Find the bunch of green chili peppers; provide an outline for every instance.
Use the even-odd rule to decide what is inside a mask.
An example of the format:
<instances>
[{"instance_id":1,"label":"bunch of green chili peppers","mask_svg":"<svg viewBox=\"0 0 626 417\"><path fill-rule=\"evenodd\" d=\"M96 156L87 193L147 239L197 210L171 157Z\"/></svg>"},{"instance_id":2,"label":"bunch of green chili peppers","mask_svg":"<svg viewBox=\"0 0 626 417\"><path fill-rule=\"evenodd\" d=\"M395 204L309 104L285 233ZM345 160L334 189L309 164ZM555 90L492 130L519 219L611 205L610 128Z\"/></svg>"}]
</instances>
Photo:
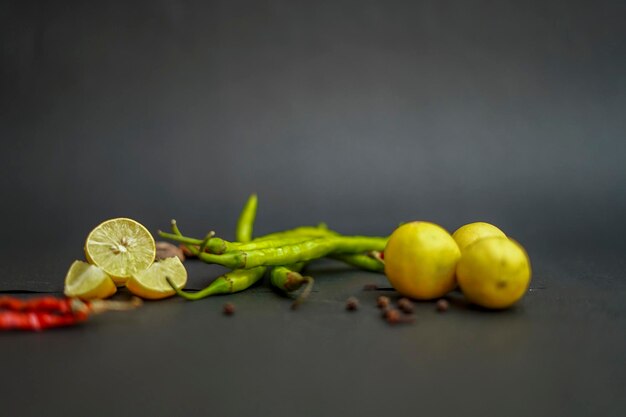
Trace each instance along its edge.
<instances>
[{"instance_id":1,"label":"bunch of green chili peppers","mask_svg":"<svg viewBox=\"0 0 626 417\"><path fill-rule=\"evenodd\" d=\"M189 300L198 300L212 295L238 292L247 289L263 277L267 269L271 267L270 281L276 288L289 293L304 288L292 305L294 309L309 295L314 281L311 276L303 276L301 272L311 260L326 257L333 258L364 270L382 272L385 268L380 256L387 242L387 237L345 236L331 230L323 223L316 226L305 226L252 238L258 203L257 194L251 194L238 219L236 231L236 241L230 242L215 236L212 231L203 240L184 236L179 229L175 220L171 222L172 233L159 231L160 236L181 243L194 255L206 263L222 265L233 270L215 279L208 287L194 293L187 292L175 286L168 278L169 284L176 290L177 294Z\"/></svg>"}]
</instances>

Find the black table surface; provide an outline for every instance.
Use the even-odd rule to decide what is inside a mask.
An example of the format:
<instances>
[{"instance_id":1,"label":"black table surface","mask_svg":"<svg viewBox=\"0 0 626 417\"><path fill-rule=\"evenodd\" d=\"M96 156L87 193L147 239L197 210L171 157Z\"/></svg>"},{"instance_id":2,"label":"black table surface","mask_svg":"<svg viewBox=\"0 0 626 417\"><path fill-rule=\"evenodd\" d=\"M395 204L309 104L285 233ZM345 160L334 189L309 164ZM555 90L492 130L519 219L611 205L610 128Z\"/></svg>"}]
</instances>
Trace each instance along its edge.
<instances>
[{"instance_id":1,"label":"black table surface","mask_svg":"<svg viewBox=\"0 0 626 417\"><path fill-rule=\"evenodd\" d=\"M365 416L400 415L525 416L619 416L626 410L626 242L625 108L626 34L624 2L615 1L431 1L400 2L384 1L176 1L166 2L0 2L0 217L2 221L0 292L13 296L61 295L65 273L73 259L83 259L82 244L88 232L103 219L125 216L138 220L155 234L175 217L185 233L202 237L209 229L231 239L240 208L251 192L260 194L256 235L320 221L345 234L386 235L404 220L430 220L450 230L477 219L496 224L527 248L534 268L531 289L518 306L504 312L487 312L466 304L461 293L450 293L451 310L438 314L432 302L417 302L415 323L395 326L384 323L374 303L380 293L396 298L384 275L358 271L331 260L316 261L308 272L317 279L309 300L297 311L289 310L291 300L262 282L240 294L190 302L178 298L146 303L135 311L102 314L79 326L36 333L0 332L0 416L173 416ZM189 260L190 288L202 288L224 270ZM345 311L345 300L354 295L361 301L358 312ZM227 301L236 304L236 315L227 318L220 312ZM386 290L363 291L365 284L378 284ZM115 298L129 297L123 289Z\"/></svg>"},{"instance_id":2,"label":"black table surface","mask_svg":"<svg viewBox=\"0 0 626 417\"><path fill-rule=\"evenodd\" d=\"M14 416L57 415L235 415L356 415L508 415L619 416L624 409L626 293L623 277L624 263L620 255L555 252L533 254L534 278L529 292L517 307L501 312L490 312L468 306L460 293L450 293L451 308L445 313L437 313L434 302L417 302L414 323L391 326L382 319L375 303L380 294L398 298L382 274L357 271L328 260L313 264L309 271L317 280L309 300L294 312L290 308L291 300L262 283L243 293L190 302L177 298L146 303L136 311L103 314L80 326L37 333L0 333L0 355L3 359L2 408ZM187 261L193 284L201 285L215 271L200 262ZM361 301L359 311L345 311L345 300L354 295ZM232 301L237 308L234 316L223 316L222 305ZM24 267L25 277L46 269L45 265ZM365 284L378 284L380 291L364 291ZM125 299L128 295L123 289L114 298Z\"/></svg>"}]
</instances>

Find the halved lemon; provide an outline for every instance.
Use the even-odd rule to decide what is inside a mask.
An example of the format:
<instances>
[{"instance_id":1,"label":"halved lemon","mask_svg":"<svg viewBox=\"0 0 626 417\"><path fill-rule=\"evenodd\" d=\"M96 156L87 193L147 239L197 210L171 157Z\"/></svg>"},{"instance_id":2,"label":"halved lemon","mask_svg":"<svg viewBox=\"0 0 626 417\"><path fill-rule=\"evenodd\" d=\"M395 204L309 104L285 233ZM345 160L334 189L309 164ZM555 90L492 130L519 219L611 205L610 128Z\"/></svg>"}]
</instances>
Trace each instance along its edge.
<instances>
[{"instance_id":1,"label":"halved lemon","mask_svg":"<svg viewBox=\"0 0 626 417\"><path fill-rule=\"evenodd\" d=\"M131 219L125 218L114 218L100 224L89 233L85 243L85 254L88 261L101 268L112 277L116 284L123 285L129 277L148 268L154 261L156 252L154 239L148 230L141 224Z\"/></svg>"},{"instance_id":2,"label":"halved lemon","mask_svg":"<svg viewBox=\"0 0 626 417\"><path fill-rule=\"evenodd\" d=\"M169 278L178 288L184 287L187 281L187 272L184 266L178 257L171 257L154 263L147 269L133 275L126 283L126 287L134 294L140 297L148 299L160 299L169 297L176 294L165 278Z\"/></svg>"},{"instance_id":3,"label":"halved lemon","mask_svg":"<svg viewBox=\"0 0 626 417\"><path fill-rule=\"evenodd\" d=\"M76 297L84 300L99 299L107 298L113 295L117 290L116 285L108 274L98 267L82 261L76 260L70 267L65 278L65 285L64 294L69 297Z\"/></svg>"}]
</instances>

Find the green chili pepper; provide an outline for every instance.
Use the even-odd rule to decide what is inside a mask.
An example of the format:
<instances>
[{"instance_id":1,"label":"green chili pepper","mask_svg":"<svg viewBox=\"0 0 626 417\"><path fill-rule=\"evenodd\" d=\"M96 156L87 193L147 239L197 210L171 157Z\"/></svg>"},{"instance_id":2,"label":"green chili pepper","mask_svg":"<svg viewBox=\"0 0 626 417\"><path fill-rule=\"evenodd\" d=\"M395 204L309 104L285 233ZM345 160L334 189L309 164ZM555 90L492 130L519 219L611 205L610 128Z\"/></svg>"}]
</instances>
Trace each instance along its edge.
<instances>
[{"instance_id":1,"label":"green chili pepper","mask_svg":"<svg viewBox=\"0 0 626 417\"><path fill-rule=\"evenodd\" d=\"M219 255L199 252L198 257L205 262L219 264L234 269L247 269L259 266L275 266L291 264L320 258L330 254L359 253L371 250L383 250L388 238L356 236L350 237L341 236L337 237L317 238L294 244L281 246L280 241L276 241L276 246L263 249L244 251L232 251Z\"/></svg>"},{"instance_id":2,"label":"green chili pepper","mask_svg":"<svg viewBox=\"0 0 626 417\"><path fill-rule=\"evenodd\" d=\"M330 230L325 223L320 223L316 226L304 226L264 235L253 240L256 242L286 238L297 236L312 237L310 238L317 237L340 236L337 232Z\"/></svg>"},{"instance_id":3,"label":"green chili pepper","mask_svg":"<svg viewBox=\"0 0 626 417\"><path fill-rule=\"evenodd\" d=\"M241 213L237 223L236 232L236 240L239 242L249 242L252 238L254 223L256 216L258 201L256 194L252 194L247 201Z\"/></svg>"},{"instance_id":4,"label":"green chili pepper","mask_svg":"<svg viewBox=\"0 0 626 417\"><path fill-rule=\"evenodd\" d=\"M205 262L218 264L235 269L219 277L205 289L195 293L189 293L175 287L172 282L167 280L180 296L190 300L196 300L215 294L230 293L245 290L260 279L269 265L275 266L271 274L271 282L278 288L288 292L297 290L306 284L305 289L293 303L292 308L296 308L310 293L314 278L302 276L300 272L307 261L325 256L330 256L354 266L369 270L382 271L382 262L358 252L382 250L388 238L357 236L343 236L331 230L323 222L316 226L305 226L266 235L252 241L252 233L258 202L257 197L254 193L249 198L239 217L236 233L237 242L231 242L215 237L212 231L202 240L183 236L177 226L176 221L172 220L172 234L159 231L159 235L181 243Z\"/></svg>"},{"instance_id":5,"label":"green chili pepper","mask_svg":"<svg viewBox=\"0 0 626 417\"><path fill-rule=\"evenodd\" d=\"M214 236L213 232L209 233L205 239L201 240L183 236L177 228L176 220L172 220L172 229L174 233L167 233L159 230L159 236L181 243L206 249L209 254L220 255L230 252L241 251L249 251L275 248L293 245L311 240L316 240L323 237L332 238L358 238L361 236L342 236L335 232L327 230L311 234L307 233L316 229L313 227L307 226L267 235L249 242L231 242ZM383 239L376 236L374 239ZM370 239L372 237L362 237Z\"/></svg>"},{"instance_id":6,"label":"green chili pepper","mask_svg":"<svg viewBox=\"0 0 626 417\"><path fill-rule=\"evenodd\" d=\"M376 272L384 272L384 263L380 260L371 256L367 254L335 254L330 256L330 258L338 260L355 267L366 270Z\"/></svg>"},{"instance_id":7,"label":"green chili pepper","mask_svg":"<svg viewBox=\"0 0 626 417\"><path fill-rule=\"evenodd\" d=\"M169 233L158 231L160 236L176 241L185 245L194 253L199 251L192 249L204 246L212 246L214 250L209 250L212 254L220 255L226 252L259 250L303 243L316 237L349 237L347 236L342 236L335 232L319 226L305 226L263 236L248 243L229 242L222 239L213 237L210 233L207 239L203 240L183 236L179 231L175 220L172 220L172 228L175 233ZM367 270L376 271L382 271L384 267L383 263L367 255L361 254L345 254L341 256L330 256L356 267ZM220 247L220 250L215 250L216 247ZM213 242L213 245L209 244L206 242ZM284 237L279 240L278 237Z\"/></svg>"},{"instance_id":8,"label":"green chili pepper","mask_svg":"<svg viewBox=\"0 0 626 417\"><path fill-rule=\"evenodd\" d=\"M197 292L191 293L182 290L175 286L173 282L167 277L168 282L176 292L180 296L190 300L198 300L212 295L233 293L245 290L262 278L267 268L262 266L254 268L233 270L219 277L215 280L207 287Z\"/></svg>"},{"instance_id":9,"label":"green chili pepper","mask_svg":"<svg viewBox=\"0 0 626 417\"><path fill-rule=\"evenodd\" d=\"M171 221L174 233L170 233L158 231L159 236L181 243L185 245L198 247L204 246L207 252L214 254L222 254L229 251L238 250L262 249L275 246L276 239L292 239L291 243L297 243L310 238L329 236L339 236L339 234L333 231L327 229L325 223L318 226L304 226L270 234L257 238L249 242L229 242L223 239L217 237L213 237L211 233L203 240L184 236L174 230L177 228L175 219Z\"/></svg>"},{"instance_id":10,"label":"green chili pepper","mask_svg":"<svg viewBox=\"0 0 626 417\"><path fill-rule=\"evenodd\" d=\"M314 281L313 277L300 275L300 271L305 267L305 262L301 262L292 265L284 266L277 266L273 268L270 274L270 278L272 285L281 290L287 292L293 292L305 285L305 288L292 304L292 309L296 309L308 296L312 289Z\"/></svg>"},{"instance_id":11,"label":"green chili pepper","mask_svg":"<svg viewBox=\"0 0 626 417\"><path fill-rule=\"evenodd\" d=\"M212 295L233 293L245 290L251 286L262 278L267 268L263 266L247 269L237 269L220 276L204 289L194 293L186 292L179 288L177 288L171 280L167 278L168 283L176 292L180 296L190 300L198 300ZM236 233L239 239L246 241L250 241L257 208L257 196L254 194L249 198L240 215ZM204 252L210 240L218 238L213 238L213 234L209 233L205 239L201 241L198 249L194 246L187 248L193 253L197 255ZM180 232L174 220L172 220L172 229L176 238L184 238ZM181 242L185 244L189 242Z\"/></svg>"},{"instance_id":12,"label":"green chili pepper","mask_svg":"<svg viewBox=\"0 0 626 417\"><path fill-rule=\"evenodd\" d=\"M262 278L267 268L263 266L247 269L237 269L220 276L204 289L194 293L186 292L176 286L168 277L167 280L170 285L176 292L180 296L190 300L198 300L216 294L224 294L242 291L248 288ZM201 255L199 249L192 247L187 247L191 252L197 256Z\"/></svg>"},{"instance_id":13,"label":"green chili pepper","mask_svg":"<svg viewBox=\"0 0 626 417\"><path fill-rule=\"evenodd\" d=\"M305 284L304 289L292 304L290 308L295 309L307 298L311 291L314 283L313 277L300 275L300 272L309 262L300 262L292 265L276 266L271 270L270 277L270 283L280 290L287 292L292 292L297 290ZM295 241L298 237L303 238L302 242L317 237L322 237L339 236L338 233L328 229L327 223L320 223L316 226L304 226L279 232L272 233L254 240L259 243L267 242L271 242L277 239L294 239L293 243L300 243Z\"/></svg>"},{"instance_id":14,"label":"green chili pepper","mask_svg":"<svg viewBox=\"0 0 626 417\"><path fill-rule=\"evenodd\" d=\"M314 279L309 276L304 276L299 272L306 266L307 262L302 262L291 265L283 266L277 266L272 269L270 275L270 282L277 288L287 293L296 291L305 285L305 288L292 304L292 309L296 309L309 295L312 290ZM384 271L384 263L377 258L373 257L369 254L336 254L329 257L362 269L375 272L380 272Z\"/></svg>"}]
</instances>

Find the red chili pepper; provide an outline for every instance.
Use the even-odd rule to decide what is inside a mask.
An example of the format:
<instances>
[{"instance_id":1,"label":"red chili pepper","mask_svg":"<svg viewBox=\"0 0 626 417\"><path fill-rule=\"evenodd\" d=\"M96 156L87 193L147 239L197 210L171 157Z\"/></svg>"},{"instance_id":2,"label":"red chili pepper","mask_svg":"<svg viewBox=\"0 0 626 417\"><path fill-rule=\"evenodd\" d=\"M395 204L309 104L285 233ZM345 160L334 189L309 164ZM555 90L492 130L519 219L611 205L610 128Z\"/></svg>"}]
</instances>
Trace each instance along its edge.
<instances>
[{"instance_id":1,"label":"red chili pepper","mask_svg":"<svg viewBox=\"0 0 626 417\"><path fill-rule=\"evenodd\" d=\"M0 329L5 330L32 330L39 331L45 329L55 327L68 326L87 320L88 314L81 314L77 315L71 314L58 314L46 312L35 312L31 311L27 312L10 311L0 312Z\"/></svg>"},{"instance_id":2,"label":"red chili pepper","mask_svg":"<svg viewBox=\"0 0 626 417\"><path fill-rule=\"evenodd\" d=\"M18 299L18 298L3 296L5 297L0 297L0 310L25 311L45 311L63 313L63 314L72 312L71 298L59 298L48 296L30 299Z\"/></svg>"},{"instance_id":3,"label":"red chili pepper","mask_svg":"<svg viewBox=\"0 0 626 417\"><path fill-rule=\"evenodd\" d=\"M124 310L136 307L141 303L139 299L134 299L129 302L121 302L96 300L92 302L88 302L73 298L57 298L49 296L30 299L22 299L4 296L0 298L0 330L31 330L38 331L49 328L73 325L87 320L90 314L111 310Z\"/></svg>"},{"instance_id":4,"label":"red chili pepper","mask_svg":"<svg viewBox=\"0 0 626 417\"><path fill-rule=\"evenodd\" d=\"M5 330L19 329L20 330L33 330L38 331L48 328L72 325L87 320L90 310L90 304L76 299L64 298L57 298L49 296L29 299L22 299L4 296L6 297L0 297L0 329Z\"/></svg>"}]
</instances>

